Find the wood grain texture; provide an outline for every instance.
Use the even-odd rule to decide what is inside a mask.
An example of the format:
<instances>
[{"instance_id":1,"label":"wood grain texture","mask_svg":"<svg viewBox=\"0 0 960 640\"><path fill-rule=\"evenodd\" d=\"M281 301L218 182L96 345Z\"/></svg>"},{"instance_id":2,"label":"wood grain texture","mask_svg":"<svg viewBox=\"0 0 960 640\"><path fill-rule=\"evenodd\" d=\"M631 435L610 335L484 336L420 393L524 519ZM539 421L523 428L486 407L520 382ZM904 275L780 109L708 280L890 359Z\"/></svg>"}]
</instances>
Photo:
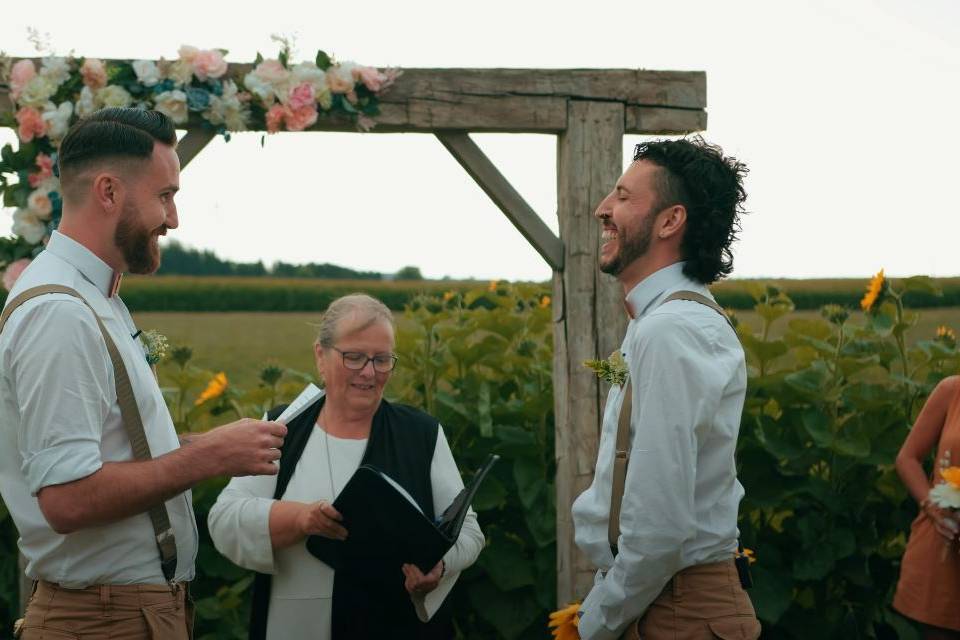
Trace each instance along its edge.
<instances>
[{"instance_id":1,"label":"wood grain texture","mask_svg":"<svg viewBox=\"0 0 960 640\"><path fill-rule=\"evenodd\" d=\"M214 138L216 134L208 129L202 128L196 128L188 130L184 137L180 139L177 145L177 152L180 162L180 166L181 170L187 166L206 146Z\"/></svg>"},{"instance_id":2,"label":"wood grain texture","mask_svg":"<svg viewBox=\"0 0 960 640\"><path fill-rule=\"evenodd\" d=\"M555 319L555 362L554 369L556 432L557 486L558 599L561 604L585 596L593 582L596 567L591 566L575 546L570 508L575 498L590 485L594 473L605 392L596 376L581 364L586 360L607 356L622 338L623 317L622 292L612 279L599 273L598 261L600 237L599 224L593 215L596 205L612 188L622 171L622 138L624 131L624 106L618 103L570 101L567 130L558 138L558 208L561 236L566 251L564 272L554 278L555 300L560 299L563 305L561 317Z\"/></svg>"}]
</instances>

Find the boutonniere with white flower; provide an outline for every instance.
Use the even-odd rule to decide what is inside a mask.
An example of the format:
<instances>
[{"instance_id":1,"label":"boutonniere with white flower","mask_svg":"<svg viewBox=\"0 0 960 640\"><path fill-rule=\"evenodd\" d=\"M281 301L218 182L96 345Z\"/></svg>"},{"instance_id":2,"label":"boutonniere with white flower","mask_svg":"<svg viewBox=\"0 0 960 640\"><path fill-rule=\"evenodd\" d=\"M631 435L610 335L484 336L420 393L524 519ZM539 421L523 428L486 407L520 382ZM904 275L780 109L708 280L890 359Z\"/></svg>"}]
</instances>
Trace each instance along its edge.
<instances>
[{"instance_id":1,"label":"boutonniere with white flower","mask_svg":"<svg viewBox=\"0 0 960 640\"><path fill-rule=\"evenodd\" d=\"M144 350L147 363L152 366L158 364L166 355L169 348L169 344L167 338L162 334L154 330L141 332L140 337Z\"/></svg>"},{"instance_id":2,"label":"boutonniere with white flower","mask_svg":"<svg viewBox=\"0 0 960 640\"><path fill-rule=\"evenodd\" d=\"M594 371L598 378L612 384L623 386L626 380L628 373L628 368L622 353L618 351L614 351L606 360L590 360L583 362L584 366Z\"/></svg>"}]
</instances>

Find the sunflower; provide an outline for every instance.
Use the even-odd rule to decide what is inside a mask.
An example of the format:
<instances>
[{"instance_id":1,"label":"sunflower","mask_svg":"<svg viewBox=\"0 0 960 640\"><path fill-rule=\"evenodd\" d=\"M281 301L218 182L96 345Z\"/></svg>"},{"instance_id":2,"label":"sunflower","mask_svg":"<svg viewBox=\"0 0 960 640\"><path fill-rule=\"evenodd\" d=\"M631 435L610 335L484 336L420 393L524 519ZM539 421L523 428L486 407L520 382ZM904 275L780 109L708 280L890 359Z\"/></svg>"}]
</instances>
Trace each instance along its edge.
<instances>
[{"instance_id":1,"label":"sunflower","mask_svg":"<svg viewBox=\"0 0 960 640\"><path fill-rule=\"evenodd\" d=\"M540 308L546 308L550 306L551 302L551 297L547 295L544 295L541 299L539 304Z\"/></svg>"},{"instance_id":2,"label":"sunflower","mask_svg":"<svg viewBox=\"0 0 960 640\"><path fill-rule=\"evenodd\" d=\"M952 348L956 346L957 342L957 335L949 326L938 326L936 333L936 339L947 346Z\"/></svg>"},{"instance_id":3,"label":"sunflower","mask_svg":"<svg viewBox=\"0 0 960 640\"><path fill-rule=\"evenodd\" d=\"M864 312L874 312L881 302L888 287L884 274L884 270L882 268L871 280L867 288L867 290L861 302L861 307Z\"/></svg>"},{"instance_id":4,"label":"sunflower","mask_svg":"<svg viewBox=\"0 0 960 640\"><path fill-rule=\"evenodd\" d=\"M941 475L946 482L955 489L960 489L960 467L953 466L940 471Z\"/></svg>"},{"instance_id":5,"label":"sunflower","mask_svg":"<svg viewBox=\"0 0 960 640\"><path fill-rule=\"evenodd\" d=\"M199 405L209 400L214 399L222 395L228 386L228 381L224 372L219 372L212 378L203 392L199 395L195 401L195 405Z\"/></svg>"},{"instance_id":6,"label":"sunflower","mask_svg":"<svg viewBox=\"0 0 960 640\"><path fill-rule=\"evenodd\" d=\"M578 615L580 603L574 602L566 607L550 614L549 617L548 628L552 629L552 635L557 640L579 640L579 634L577 629L579 621Z\"/></svg>"}]
</instances>

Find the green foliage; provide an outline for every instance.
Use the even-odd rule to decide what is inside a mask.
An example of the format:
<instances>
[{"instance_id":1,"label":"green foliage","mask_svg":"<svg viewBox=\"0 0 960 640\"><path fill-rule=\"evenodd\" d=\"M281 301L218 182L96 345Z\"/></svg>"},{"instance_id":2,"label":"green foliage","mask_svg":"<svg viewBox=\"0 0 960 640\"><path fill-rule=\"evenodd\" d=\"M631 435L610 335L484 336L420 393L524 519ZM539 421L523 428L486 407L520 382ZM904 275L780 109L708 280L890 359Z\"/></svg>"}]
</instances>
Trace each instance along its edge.
<instances>
[{"instance_id":1,"label":"green foliage","mask_svg":"<svg viewBox=\"0 0 960 640\"><path fill-rule=\"evenodd\" d=\"M946 338L919 341L909 350L903 337L916 318L902 307L903 290L891 289L891 299L857 326L836 306L824 308L823 319L789 319L794 303L777 289L758 287L753 292L756 310L763 319L762 330L754 332L742 325L737 329L746 350L750 379L737 453L740 478L746 490L740 521L743 544L756 550L755 587L750 593L765 628L765 639L830 638L917 638L913 625L889 609L910 524L917 510L896 476L893 461L925 397L942 377L960 367L960 356ZM770 338L772 324L786 322L787 329L780 338ZM903 283L909 287L927 286L922 280Z\"/></svg>"}]
</instances>

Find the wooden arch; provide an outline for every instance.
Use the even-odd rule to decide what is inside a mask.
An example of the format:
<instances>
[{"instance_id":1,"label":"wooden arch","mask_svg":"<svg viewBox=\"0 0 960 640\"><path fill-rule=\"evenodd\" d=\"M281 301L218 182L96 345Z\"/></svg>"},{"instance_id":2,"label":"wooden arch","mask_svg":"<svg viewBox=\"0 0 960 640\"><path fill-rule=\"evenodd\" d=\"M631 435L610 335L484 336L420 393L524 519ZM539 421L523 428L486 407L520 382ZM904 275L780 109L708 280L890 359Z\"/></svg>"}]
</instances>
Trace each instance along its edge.
<instances>
[{"instance_id":1,"label":"wooden arch","mask_svg":"<svg viewBox=\"0 0 960 640\"><path fill-rule=\"evenodd\" d=\"M556 482L558 599L562 604L589 592L595 571L574 546L570 508L576 496L588 487L593 475L606 388L580 363L608 354L619 346L626 324L620 289L615 280L598 272L599 228L592 215L595 206L610 190L623 170L622 141L624 134L683 134L706 129L706 73L612 69L407 69L394 87L381 98L381 112L372 133L416 132L434 134L553 270L554 389L557 477ZM557 201L560 236L556 236L470 137L469 132L541 133L557 135ZM215 136L199 119L188 122L187 133L177 146L182 166L186 166ZM353 122L348 118L322 117L311 131L357 131ZM12 121L8 86L0 85L0 121ZM232 64L227 75L242 78L253 66Z\"/></svg>"}]
</instances>

